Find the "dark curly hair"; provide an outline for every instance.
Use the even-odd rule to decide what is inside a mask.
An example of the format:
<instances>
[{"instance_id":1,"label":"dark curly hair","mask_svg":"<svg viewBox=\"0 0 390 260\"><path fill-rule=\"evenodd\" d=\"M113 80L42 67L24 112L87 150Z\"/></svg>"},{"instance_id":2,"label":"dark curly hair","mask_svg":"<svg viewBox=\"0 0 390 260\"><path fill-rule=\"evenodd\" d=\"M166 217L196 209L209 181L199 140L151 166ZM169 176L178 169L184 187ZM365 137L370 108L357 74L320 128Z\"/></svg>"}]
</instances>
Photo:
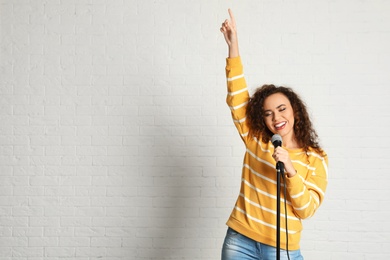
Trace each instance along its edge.
<instances>
[{"instance_id":1,"label":"dark curly hair","mask_svg":"<svg viewBox=\"0 0 390 260\"><path fill-rule=\"evenodd\" d=\"M318 136L312 125L305 103L302 100L291 88L280 86L279 87L272 85L264 85L256 90L255 92L249 100L246 113L248 121L251 136L261 138L263 142L269 142L273 135L266 125L263 116L264 114L263 107L265 99L269 96L276 93L280 93L286 96L289 100L293 109L294 115L294 133L298 142L307 153L311 148L321 155L325 155L319 144L318 140Z\"/></svg>"}]
</instances>

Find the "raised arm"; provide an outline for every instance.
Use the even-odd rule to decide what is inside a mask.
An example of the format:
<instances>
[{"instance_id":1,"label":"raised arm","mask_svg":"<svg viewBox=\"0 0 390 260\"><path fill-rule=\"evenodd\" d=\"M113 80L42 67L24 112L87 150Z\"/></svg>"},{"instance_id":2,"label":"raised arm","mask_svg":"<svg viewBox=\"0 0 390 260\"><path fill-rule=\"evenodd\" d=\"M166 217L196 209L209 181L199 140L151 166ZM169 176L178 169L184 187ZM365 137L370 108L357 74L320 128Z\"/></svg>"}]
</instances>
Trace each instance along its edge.
<instances>
[{"instance_id":1,"label":"raised arm","mask_svg":"<svg viewBox=\"0 0 390 260\"><path fill-rule=\"evenodd\" d=\"M220 30L223 34L229 50L229 54L226 60L226 68L227 90L228 91L226 100L231 112L234 123L245 143L247 139L249 130L246 119L246 109L249 98L249 94L244 76L242 63L239 54L237 36L236 23L232 11L229 9L230 20L226 19L222 24Z\"/></svg>"},{"instance_id":2,"label":"raised arm","mask_svg":"<svg viewBox=\"0 0 390 260\"><path fill-rule=\"evenodd\" d=\"M231 20L227 19L223 22L221 27L220 30L223 34L226 42L228 46L229 52L228 51L229 58L233 58L241 56L239 54L238 41L236 23L234 16L231 10L232 9L228 9L230 19Z\"/></svg>"}]
</instances>

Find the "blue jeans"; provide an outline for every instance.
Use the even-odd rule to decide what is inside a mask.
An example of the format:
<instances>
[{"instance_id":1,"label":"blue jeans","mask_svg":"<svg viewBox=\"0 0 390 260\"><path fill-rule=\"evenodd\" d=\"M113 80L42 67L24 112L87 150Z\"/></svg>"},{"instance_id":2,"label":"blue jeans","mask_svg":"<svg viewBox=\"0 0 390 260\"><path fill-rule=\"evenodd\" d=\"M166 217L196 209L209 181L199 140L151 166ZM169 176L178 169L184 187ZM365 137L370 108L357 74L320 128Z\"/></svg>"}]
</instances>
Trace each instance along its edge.
<instances>
[{"instance_id":1,"label":"blue jeans","mask_svg":"<svg viewBox=\"0 0 390 260\"><path fill-rule=\"evenodd\" d=\"M276 260L276 247L274 247L257 242L245 236L244 236L230 228L229 227L224 241L222 252L222 260ZM304 260L299 250L289 251L290 260ZM288 260L287 251L281 249L280 254L280 260Z\"/></svg>"}]
</instances>

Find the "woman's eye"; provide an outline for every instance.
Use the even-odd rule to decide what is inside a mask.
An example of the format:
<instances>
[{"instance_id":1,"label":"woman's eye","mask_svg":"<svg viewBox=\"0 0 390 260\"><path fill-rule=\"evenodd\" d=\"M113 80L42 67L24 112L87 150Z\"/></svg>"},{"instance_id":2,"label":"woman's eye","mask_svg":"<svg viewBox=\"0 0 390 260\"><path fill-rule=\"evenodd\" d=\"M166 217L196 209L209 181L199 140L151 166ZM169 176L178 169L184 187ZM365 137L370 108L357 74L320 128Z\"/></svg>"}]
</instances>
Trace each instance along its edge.
<instances>
[{"instance_id":1,"label":"woman's eye","mask_svg":"<svg viewBox=\"0 0 390 260\"><path fill-rule=\"evenodd\" d=\"M282 108L278 111L281 112L282 112L286 110L285 106L284 108Z\"/></svg>"},{"instance_id":2,"label":"woman's eye","mask_svg":"<svg viewBox=\"0 0 390 260\"><path fill-rule=\"evenodd\" d=\"M272 116L271 115L271 113L267 112L269 113L264 113L264 117Z\"/></svg>"}]
</instances>

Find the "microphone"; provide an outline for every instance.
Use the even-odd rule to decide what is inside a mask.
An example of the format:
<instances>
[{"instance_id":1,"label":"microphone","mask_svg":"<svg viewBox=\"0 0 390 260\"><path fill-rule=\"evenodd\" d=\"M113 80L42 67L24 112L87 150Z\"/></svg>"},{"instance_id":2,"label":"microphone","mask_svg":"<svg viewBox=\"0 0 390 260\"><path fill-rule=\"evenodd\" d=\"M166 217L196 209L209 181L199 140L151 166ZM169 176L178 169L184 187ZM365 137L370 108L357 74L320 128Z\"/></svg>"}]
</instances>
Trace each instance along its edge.
<instances>
[{"instance_id":1,"label":"microphone","mask_svg":"<svg viewBox=\"0 0 390 260\"><path fill-rule=\"evenodd\" d=\"M282 137L278 134L274 134L271 139L272 144L274 145L275 149L280 146L282 146ZM283 162L279 162L279 160L276 164L276 168L279 174L284 172L284 166Z\"/></svg>"}]
</instances>

